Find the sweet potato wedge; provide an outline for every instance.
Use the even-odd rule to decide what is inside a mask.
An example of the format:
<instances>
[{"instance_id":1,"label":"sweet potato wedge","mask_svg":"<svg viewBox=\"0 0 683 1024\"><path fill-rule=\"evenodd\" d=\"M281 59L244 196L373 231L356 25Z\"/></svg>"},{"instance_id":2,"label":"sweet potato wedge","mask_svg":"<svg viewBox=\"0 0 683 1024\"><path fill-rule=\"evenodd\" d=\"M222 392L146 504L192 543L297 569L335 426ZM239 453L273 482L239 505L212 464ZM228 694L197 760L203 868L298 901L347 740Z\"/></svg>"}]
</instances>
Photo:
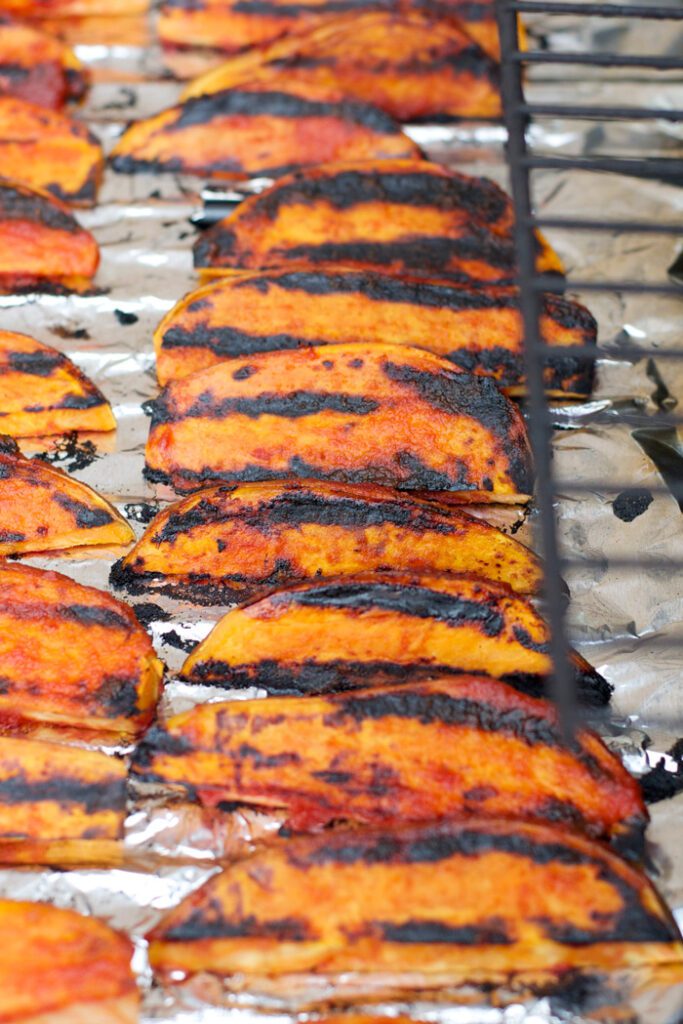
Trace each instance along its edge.
<instances>
[{"instance_id":1,"label":"sweet potato wedge","mask_svg":"<svg viewBox=\"0 0 683 1024\"><path fill-rule=\"evenodd\" d=\"M202 604L221 604L248 598L272 588L366 571L406 571L418 573L465 572L506 584L519 593L534 593L540 585L542 571L536 556L513 538L455 508L421 500L403 492L368 485L357 487L333 482L287 481L224 485L200 491L162 510L136 545L112 570L111 582L136 594L152 588Z\"/></svg>"},{"instance_id":2,"label":"sweet potato wedge","mask_svg":"<svg viewBox=\"0 0 683 1024\"><path fill-rule=\"evenodd\" d=\"M30 189L18 182L0 178L0 294L9 294L30 290L53 292L86 291L91 285L99 263L99 249L94 237L79 225L66 206L44 191Z\"/></svg>"},{"instance_id":3,"label":"sweet potato wedge","mask_svg":"<svg viewBox=\"0 0 683 1024\"><path fill-rule=\"evenodd\" d=\"M0 164L4 175L22 182L32 188L41 188L71 205L89 206L94 204L103 169L103 155L99 143L83 123L75 120L63 113L45 109L12 96L0 96Z\"/></svg>"},{"instance_id":4,"label":"sweet potato wedge","mask_svg":"<svg viewBox=\"0 0 683 1024\"><path fill-rule=\"evenodd\" d=\"M512 241L513 211L510 197L489 179L465 176L428 161L398 160L331 163L285 176L264 192L248 197L236 210L203 233L194 245L194 262L204 278L232 269L260 269L304 262L314 265L340 263L355 269L371 266L389 272L489 284L509 284L515 276L515 259ZM543 239L539 239L538 269L545 272L563 269L556 255Z\"/></svg>"},{"instance_id":5,"label":"sweet potato wedge","mask_svg":"<svg viewBox=\"0 0 683 1024\"><path fill-rule=\"evenodd\" d=\"M452 20L437 20L422 11L369 10L351 13L277 41L266 48L257 48L236 56L191 82L182 99L247 87L268 90L284 88L306 98L311 89L326 89L348 98L371 103L401 122L442 121L464 118L497 118L501 113L498 65Z\"/></svg>"},{"instance_id":6,"label":"sweet potato wedge","mask_svg":"<svg viewBox=\"0 0 683 1024\"><path fill-rule=\"evenodd\" d=\"M418 576L405 573L363 574L283 589L229 611L187 658L180 673L186 681L237 688L257 686L272 694L328 693L422 678L450 672L484 673L509 682L535 695L542 690L544 678L551 672L552 663L548 652L549 628L531 604L505 586L470 576ZM611 689L604 679L582 659L574 655L578 697L586 703L598 705L608 702Z\"/></svg>"},{"instance_id":7,"label":"sweet potato wedge","mask_svg":"<svg viewBox=\"0 0 683 1024\"><path fill-rule=\"evenodd\" d=\"M353 344L261 353L245 359L232 359L168 385L155 402L146 452L146 472L150 480L171 483L179 492L196 489L204 484L302 477L376 484L443 495L466 492L471 500L523 503L533 490L530 455L524 422L514 404L499 392L492 380L455 371L451 364L423 350L382 344Z\"/></svg>"},{"instance_id":8,"label":"sweet potato wedge","mask_svg":"<svg viewBox=\"0 0 683 1024\"><path fill-rule=\"evenodd\" d=\"M124 761L100 752L31 739L0 736L0 863L103 863L116 860L119 856L126 810L127 770Z\"/></svg>"},{"instance_id":9,"label":"sweet potato wedge","mask_svg":"<svg viewBox=\"0 0 683 1024\"><path fill-rule=\"evenodd\" d=\"M106 593L77 583L64 575L22 565L0 563L0 674L3 684L0 696L0 718L11 726L15 722L41 722L133 736L149 723L159 695L163 666L155 654L150 638L129 607Z\"/></svg>"},{"instance_id":10,"label":"sweet potato wedge","mask_svg":"<svg viewBox=\"0 0 683 1024\"><path fill-rule=\"evenodd\" d=\"M376 985L375 998L381 991L382 976L391 975L395 984L414 991L461 983L492 983L530 973L682 963L683 947L678 929L648 879L601 844L559 828L520 822L477 821L320 835L278 844L227 868L168 912L149 936L151 966L170 979L174 971L240 975L246 989L270 978L283 981L356 972Z\"/></svg>"},{"instance_id":11,"label":"sweet potato wedge","mask_svg":"<svg viewBox=\"0 0 683 1024\"><path fill-rule=\"evenodd\" d=\"M160 6L158 22L159 37L165 45L175 47L203 47L222 50L229 53L269 43L278 38L309 30L345 14L361 16L367 11L424 11L434 17L444 17L457 20L471 38L478 42L491 57L499 58L499 42L493 6L488 0L371 0L287 0L259 0L259 4L247 0L166 0Z\"/></svg>"},{"instance_id":12,"label":"sweet potato wedge","mask_svg":"<svg viewBox=\"0 0 683 1024\"><path fill-rule=\"evenodd\" d=\"M373 270L349 271L339 266L304 269L257 271L237 277L219 278L184 297L164 318L154 334L157 376L161 385L216 364L225 358L248 356L256 352L342 342L381 342L425 348L470 372L493 377L507 394L518 395L524 391L523 329L516 290L509 288L477 288L424 279L392 277ZM562 357L561 346L592 346L596 343L597 325L588 310L567 298L544 294L542 327L544 343L559 350L549 357L545 375L547 392L554 397L578 397L590 394L593 374L592 362Z\"/></svg>"},{"instance_id":13,"label":"sweet potato wedge","mask_svg":"<svg viewBox=\"0 0 683 1024\"><path fill-rule=\"evenodd\" d=\"M97 919L47 904L0 900L0 936L4 935L2 956L0 960L0 1020L9 1024L101 1024L134 1024L138 1019L138 997L136 981L131 968L132 942Z\"/></svg>"},{"instance_id":14,"label":"sweet potato wedge","mask_svg":"<svg viewBox=\"0 0 683 1024\"><path fill-rule=\"evenodd\" d=\"M204 174L220 178L243 178L250 175L282 175L293 169L322 161L419 157L419 150L391 117L375 107L352 98L317 96L312 89L303 97L290 90L285 80L270 89L260 91L228 90L190 99L157 115L135 122L124 134L111 154L114 170L127 173L152 170Z\"/></svg>"},{"instance_id":15,"label":"sweet potato wedge","mask_svg":"<svg viewBox=\"0 0 683 1024\"><path fill-rule=\"evenodd\" d=\"M285 697L200 705L149 731L136 752L133 772L143 782L164 783L196 795L209 807L224 801L286 810L286 826L307 831L339 821L366 824L424 821L473 816L544 820L582 829L598 838L612 838L640 846L648 816L638 784L596 735L582 729L567 743L551 702L531 698L494 679L464 675L327 697Z\"/></svg>"},{"instance_id":16,"label":"sweet potato wedge","mask_svg":"<svg viewBox=\"0 0 683 1024\"><path fill-rule=\"evenodd\" d=\"M0 436L0 557L25 553L104 545L128 545L134 538L134 533L124 518L104 499L88 486L42 460L25 458L10 438Z\"/></svg>"},{"instance_id":17,"label":"sweet potato wedge","mask_svg":"<svg viewBox=\"0 0 683 1024\"><path fill-rule=\"evenodd\" d=\"M102 394L78 367L62 353L26 335L0 330L0 429L4 434L14 437L26 437L61 433L73 430L108 431L116 429L116 422L109 404Z\"/></svg>"},{"instance_id":18,"label":"sweet potato wedge","mask_svg":"<svg viewBox=\"0 0 683 1024\"><path fill-rule=\"evenodd\" d=\"M81 100L86 93L89 82L89 73L71 50L55 37L33 26L11 20L5 15L0 14L0 95L12 95L26 101L54 110L60 110L68 100Z\"/></svg>"}]
</instances>

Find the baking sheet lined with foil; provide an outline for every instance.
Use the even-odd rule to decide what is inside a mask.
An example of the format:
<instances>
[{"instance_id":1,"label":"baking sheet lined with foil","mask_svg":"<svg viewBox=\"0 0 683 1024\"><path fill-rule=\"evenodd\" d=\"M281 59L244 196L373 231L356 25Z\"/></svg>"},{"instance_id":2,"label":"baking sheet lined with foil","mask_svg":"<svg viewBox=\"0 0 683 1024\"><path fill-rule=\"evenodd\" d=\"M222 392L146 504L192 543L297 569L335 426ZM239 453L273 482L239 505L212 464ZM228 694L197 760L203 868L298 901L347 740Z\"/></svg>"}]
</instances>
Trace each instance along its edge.
<instances>
[{"instance_id":1,"label":"baking sheet lined with foil","mask_svg":"<svg viewBox=\"0 0 683 1024\"><path fill-rule=\"evenodd\" d=\"M655 429L660 411L673 409L683 397L683 363L658 357L658 349L679 347L682 298L606 293L579 295L599 321L599 343L614 347L620 355L598 361L596 386L590 402L554 410L559 429L554 440L560 538L571 564L566 573L572 599L569 614L573 642L616 687L609 741L635 773L645 772L683 733L683 693L677 637L683 642L683 587L675 570L612 566L615 558L683 559L683 515L677 501L619 411ZM47 449L52 460L111 499L140 535L156 510L174 497L170 490L148 484L141 475L149 421L142 406L157 394L151 336L161 317L197 283L190 254L195 232L189 218L199 210L203 180L173 175L118 175L107 169L97 208L78 212L78 219L95 234L103 254L94 295L0 297L2 327L27 332L69 354L111 400L118 423L117 435L51 439L40 449L21 444L26 453ZM232 814L218 824L202 811L139 795L128 817L125 866L109 870L0 869L0 894L46 900L98 915L135 935L136 964L144 991L143 1021L193 1024L254 1023L264 1017L251 1006L212 1008L205 1003L222 995L204 980L173 992L152 988L142 936L162 914L216 871L215 857L246 848L262 830L273 830L278 822L255 813ZM80 112L109 150L128 121L157 112L177 99L182 86L168 77L162 52L148 43L146 19L130 19L140 45L123 43L103 18L76 51L95 71L93 88ZM569 171L539 171L534 178L535 199L541 215L683 222L683 189L656 181ZM663 281L683 238L564 230L546 232L565 262L570 279ZM600 124L548 117L535 123L528 134L535 151L563 155L683 156L683 128L669 121ZM539 66L530 70L527 91L529 101L683 107L683 83L672 76L617 75L611 70ZM196 607L153 593L134 599L170 672L160 714L176 713L197 701L224 699L235 694L179 683L172 679L192 644L206 635L223 610ZM680 52L683 30L650 23L536 16L528 21L532 40L563 49L618 49L624 52ZM410 127L410 135L436 160L507 184L503 127L495 124ZM679 839L683 825L683 796L653 805L649 839L657 884L683 924L683 860ZM410 1008L413 1015L450 1024L527 1024L567 1018L550 999L542 999L505 1007ZM78 581L107 589L110 564L121 552L105 551L78 558L31 558L30 563L64 572ZM633 1005L648 1024L671 1024L683 1003L681 990L656 984L640 992ZM533 511L518 536L531 543L537 514ZM206 58L189 55L181 61L198 72ZM652 359L628 356L634 345L652 350ZM67 28L72 45L78 38L78 22ZM639 494L624 496L624 484ZM272 1013L268 1021L290 1020Z\"/></svg>"}]
</instances>

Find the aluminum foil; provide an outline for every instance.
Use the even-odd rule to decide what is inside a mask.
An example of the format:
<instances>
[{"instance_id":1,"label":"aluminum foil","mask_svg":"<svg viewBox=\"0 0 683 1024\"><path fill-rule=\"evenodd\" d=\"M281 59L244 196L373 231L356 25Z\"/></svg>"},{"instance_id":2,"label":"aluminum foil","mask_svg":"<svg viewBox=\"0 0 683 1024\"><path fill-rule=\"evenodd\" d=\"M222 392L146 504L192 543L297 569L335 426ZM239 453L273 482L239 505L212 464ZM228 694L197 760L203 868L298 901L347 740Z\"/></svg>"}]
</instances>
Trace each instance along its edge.
<instances>
[{"instance_id":1,"label":"aluminum foil","mask_svg":"<svg viewBox=\"0 0 683 1024\"><path fill-rule=\"evenodd\" d=\"M643 774L660 760L673 772L677 764L664 753L683 732L683 697L678 640L683 641L683 585L673 563L683 560L683 514L666 482L633 434L634 424L656 429L660 412L674 408L683 396L683 363L660 357L657 350L679 346L683 298L609 293L580 296L598 318L600 342L617 353L599 361L596 387L589 403L556 409L555 464L559 481L557 511L571 594L570 625L573 642L617 688L608 740L635 774ZM57 464L109 497L140 534L154 512L174 497L169 490L149 485L142 477L148 422L142 404L157 394L151 338L158 321L197 281L192 269L193 214L199 210L202 180L173 175L118 176L108 169L97 208L77 215L99 240L103 259L93 295L0 297L2 327L29 333L69 354L111 400L119 424L116 435L53 439L42 447ZM259 1008L204 977L170 991L152 985L143 936L163 913L217 871L217 859L241 855L280 824L275 818L249 811L220 818L150 791L132 793L123 866L110 870L0 869L0 895L48 901L100 916L134 936L145 1022L161 1024L291 1024L291 1008L272 1000ZM80 112L109 150L127 122L174 103L182 86L168 75L199 73L212 58L192 53L169 61L153 43L153 20L143 18L73 20L62 30L94 73L93 89ZM683 224L683 190L660 182L571 171L542 171L533 177L536 206L544 216L648 219ZM682 240L667 236L562 230L548 232L572 279L664 281ZM530 70L526 94L531 101L683 107L683 84L672 76L539 66ZM683 128L671 121L601 124L546 117L529 130L534 151L559 155L683 155ZM198 702L235 696L212 688L190 687L173 679L189 647L208 633L222 610L198 608L153 593L137 599L169 675L160 714L176 713ZM622 52L680 52L683 29L654 23L538 16L528 23L532 44L572 50L618 49ZM600 1019L598 1010L575 1014L570 1000L524 998L511 992L506 1006L485 1005L476 993L464 1007L393 1003L372 1009L390 1017L405 1009L420 1019L451 1024L529 1024ZM408 131L434 159L507 183L501 125L416 126ZM683 797L654 804L649 832L651 867L659 887L683 925ZM673 1024L683 1013L682 987L629 978L634 1019L653 1024ZM76 559L57 556L27 560L107 590L114 550ZM637 516L615 514L615 500L628 487L651 496ZM653 560L653 567L631 568L612 563L627 556ZM533 543L533 513L520 536ZM633 358L633 346L651 349L651 358Z\"/></svg>"}]
</instances>

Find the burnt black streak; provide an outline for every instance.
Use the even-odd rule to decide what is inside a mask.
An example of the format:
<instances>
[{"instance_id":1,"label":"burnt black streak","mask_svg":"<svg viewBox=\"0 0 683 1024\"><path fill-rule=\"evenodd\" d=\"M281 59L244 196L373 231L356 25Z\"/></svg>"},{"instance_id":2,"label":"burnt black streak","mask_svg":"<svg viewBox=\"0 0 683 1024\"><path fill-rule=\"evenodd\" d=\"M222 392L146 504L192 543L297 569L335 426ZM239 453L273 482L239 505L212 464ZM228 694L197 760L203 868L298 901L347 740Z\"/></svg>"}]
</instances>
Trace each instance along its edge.
<instances>
[{"instance_id":1,"label":"burnt black streak","mask_svg":"<svg viewBox=\"0 0 683 1024\"><path fill-rule=\"evenodd\" d=\"M184 737L172 735L160 726L154 726L148 730L136 749L132 762L131 769L134 774L144 777L146 781L159 781L159 776L148 771L157 756L161 755L182 757L194 749Z\"/></svg>"},{"instance_id":2,"label":"burnt black streak","mask_svg":"<svg viewBox=\"0 0 683 1024\"><path fill-rule=\"evenodd\" d=\"M131 632L132 626L125 616L108 608L94 605L87 605L73 604L57 606L56 611L57 615L85 626L98 626L115 629L121 629Z\"/></svg>"},{"instance_id":3,"label":"burnt black streak","mask_svg":"<svg viewBox=\"0 0 683 1024\"><path fill-rule=\"evenodd\" d=\"M581 666L575 666L576 700L584 706L595 708L605 707L610 701L613 690L612 686L594 669L589 672ZM522 693L536 697L545 697L552 699L553 694L550 682L541 677L524 673L512 673L500 677L506 682Z\"/></svg>"},{"instance_id":4,"label":"burnt black streak","mask_svg":"<svg viewBox=\"0 0 683 1024\"><path fill-rule=\"evenodd\" d=\"M73 233L78 233L82 230L73 216L56 204L52 203L43 196L26 191L20 190L0 180L0 225L3 220L23 220L36 222L52 230L58 230Z\"/></svg>"},{"instance_id":5,"label":"burnt black streak","mask_svg":"<svg viewBox=\"0 0 683 1024\"><path fill-rule=\"evenodd\" d=\"M0 543L20 543L26 540L26 534L17 531L5 530L0 530ZM1 474L0 478L2 478Z\"/></svg>"},{"instance_id":6,"label":"burnt black streak","mask_svg":"<svg viewBox=\"0 0 683 1024\"><path fill-rule=\"evenodd\" d=\"M81 502L58 493L54 493L51 497L59 506L73 515L77 526L84 529L96 528L107 525L115 520L106 509L90 508Z\"/></svg>"},{"instance_id":7,"label":"burnt black streak","mask_svg":"<svg viewBox=\"0 0 683 1024\"><path fill-rule=\"evenodd\" d=\"M384 135L399 135L401 130L397 122L387 114L372 105L354 101L330 102L311 101L289 93L275 91L261 92L247 92L236 89L230 89L189 99L178 109L179 115L174 124L168 126L165 131L171 133L193 126L210 124L213 120L228 117L267 117L293 119L318 118L334 118L353 123Z\"/></svg>"},{"instance_id":8,"label":"burnt black streak","mask_svg":"<svg viewBox=\"0 0 683 1024\"><path fill-rule=\"evenodd\" d=\"M489 637L499 636L504 627L504 617L495 604L482 601L473 601L416 585L401 585L378 581L370 583L337 582L315 586L309 590L282 592L273 595L271 600L274 605L298 605L347 610L352 613L374 609L425 619L434 619L455 627L472 624Z\"/></svg>"},{"instance_id":9,"label":"burnt black streak","mask_svg":"<svg viewBox=\"0 0 683 1024\"><path fill-rule=\"evenodd\" d=\"M253 914L241 919L227 919L222 916L220 904L208 906L208 913L200 908L192 912L185 921L181 922L163 933L164 940L184 942L215 938L249 938L268 939L281 942L302 942L316 938L308 921L301 918L290 917L270 920L258 920Z\"/></svg>"},{"instance_id":10,"label":"burnt black streak","mask_svg":"<svg viewBox=\"0 0 683 1024\"><path fill-rule=\"evenodd\" d=\"M228 326L218 326L209 328L200 324L190 331L181 327L170 327L164 335L162 345L163 349L192 348L207 349L221 357L238 357L266 351L283 350L291 350L299 348L325 344L327 339L313 339L302 336L280 333L257 335Z\"/></svg>"},{"instance_id":11,"label":"burnt black streak","mask_svg":"<svg viewBox=\"0 0 683 1024\"><path fill-rule=\"evenodd\" d=\"M139 696L138 690L139 680L134 677L130 677L110 675L105 677L94 695L96 703L100 703L106 706L106 715L113 718L120 717L135 717L139 712L138 700Z\"/></svg>"},{"instance_id":12,"label":"burnt black streak","mask_svg":"<svg viewBox=\"0 0 683 1024\"><path fill-rule=\"evenodd\" d=\"M495 226L510 208L510 198L490 179L453 174L446 175L431 173L427 170L402 171L383 171L378 168L364 171L347 170L322 177L311 176L304 173L295 174L290 182L262 194L258 204L259 212L272 221L284 206L325 202L340 210L350 209L360 204L379 203L432 208L445 212L464 210L476 221Z\"/></svg>"},{"instance_id":13,"label":"burnt black streak","mask_svg":"<svg viewBox=\"0 0 683 1024\"><path fill-rule=\"evenodd\" d=\"M152 429L161 424L192 418L222 419L232 414L243 415L253 419L266 415L292 419L315 415L328 410L348 415L367 415L379 409L379 403L372 399L350 394L299 390L284 394L264 393L252 398L233 397L217 401L211 391L203 392L184 413L178 413L171 409L170 404L163 393L155 403L152 421Z\"/></svg>"},{"instance_id":14,"label":"burnt black streak","mask_svg":"<svg viewBox=\"0 0 683 1024\"><path fill-rule=\"evenodd\" d=\"M236 753L236 758L239 762L248 758L252 763L253 767L267 769L279 767L288 764L296 764L300 763L300 757L297 753L293 752L270 755L264 754L263 752L247 743L242 743Z\"/></svg>"},{"instance_id":15,"label":"burnt black streak","mask_svg":"<svg viewBox=\"0 0 683 1024\"><path fill-rule=\"evenodd\" d=\"M502 919L489 918L472 925L450 926L438 921L420 920L413 919L399 924L387 922L378 922L384 940L392 942L403 943L467 945L512 945L515 940Z\"/></svg>"},{"instance_id":16,"label":"burnt black streak","mask_svg":"<svg viewBox=\"0 0 683 1024\"><path fill-rule=\"evenodd\" d=\"M75 804L82 806L88 814L109 810L123 811L126 804L126 780L112 777L96 783L66 775L55 775L30 781L22 773L14 776L0 780L0 801L5 805L54 801L62 805Z\"/></svg>"},{"instance_id":17,"label":"burnt black streak","mask_svg":"<svg viewBox=\"0 0 683 1024\"><path fill-rule=\"evenodd\" d=\"M304 870L311 865L340 864L435 864L457 857L475 858L498 852L520 858L540 867L555 865L570 867L589 867L601 883L610 885L620 897L621 909L598 920L594 929L579 929L566 922L547 919L537 920L548 937L569 944L586 944L594 942L673 942L678 934L673 923L648 911L639 898L639 894L610 864L597 846L595 854L576 848L560 839L553 841L537 838L523 831L490 831L465 827L454 831L444 827L411 833L348 838L319 842L307 849L303 846L289 849L288 855L291 862Z\"/></svg>"},{"instance_id":18,"label":"burnt black streak","mask_svg":"<svg viewBox=\"0 0 683 1024\"><path fill-rule=\"evenodd\" d=\"M401 527L419 533L431 531L448 536L457 530L456 524L449 524L447 514L411 503L408 497L403 501L372 501L362 498L341 497L322 495L303 490L287 491L253 509L245 508L236 501L234 513L204 497L187 511L172 513L162 527L151 538L155 544L168 543L173 544L179 536L185 536L195 529L201 530L236 519L247 528L257 530L267 537L277 528L288 527L297 528L305 524L340 527L351 530L360 530L376 526L389 525Z\"/></svg>"},{"instance_id":19,"label":"burnt black streak","mask_svg":"<svg viewBox=\"0 0 683 1024\"><path fill-rule=\"evenodd\" d=\"M61 353L40 350L32 352L12 352L8 354L8 365L11 370L19 373L48 378L53 374L55 370L64 365L67 361Z\"/></svg>"}]
</instances>

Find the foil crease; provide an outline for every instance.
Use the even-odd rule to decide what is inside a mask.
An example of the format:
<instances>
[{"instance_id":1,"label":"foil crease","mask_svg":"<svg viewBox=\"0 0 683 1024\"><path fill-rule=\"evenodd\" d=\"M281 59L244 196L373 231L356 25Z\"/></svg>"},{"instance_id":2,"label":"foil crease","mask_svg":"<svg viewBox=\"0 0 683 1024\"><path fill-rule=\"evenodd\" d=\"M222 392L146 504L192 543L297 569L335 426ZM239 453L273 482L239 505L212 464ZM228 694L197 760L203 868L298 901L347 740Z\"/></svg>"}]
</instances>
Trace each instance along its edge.
<instances>
[{"instance_id":1,"label":"foil crease","mask_svg":"<svg viewBox=\"0 0 683 1024\"><path fill-rule=\"evenodd\" d=\"M568 559L571 640L617 688L607 741L637 776L663 760L672 772L676 765L665 753L683 733L679 643L683 643L683 591L678 574L660 563L683 558L683 516L677 500L633 434L633 422L656 430L658 413L676 407L683 395L683 363L658 356L658 349L680 346L681 297L612 293L579 295L599 321L599 342L614 351L598 361L596 387L589 402L553 410L559 428L554 439L560 541ZM151 515L174 496L166 489L149 485L142 477L148 421L142 405L157 394L151 338L159 319L198 282L192 268L193 214L200 212L203 180L174 174L126 176L107 171L96 209L78 212L78 219L96 235L103 255L94 293L87 296L0 296L2 327L29 333L69 354L110 398L118 423L116 435L46 440L43 446L21 444L28 455L43 450L59 465L112 500L140 536ZM248 811L209 815L167 793L132 789L122 864L109 870L0 869L0 896L49 902L99 916L132 935L141 990L143 1024L292 1024L294 1007L279 999L230 995L215 979L199 978L173 989L153 987L143 935L163 914L216 872L218 863L242 855L280 826L277 817ZM216 58L199 53L166 58L153 43L153 18L75 20L62 30L95 75L92 90L79 112L109 150L129 121L155 113L176 101L182 84L170 78L169 66L183 76L201 71ZM536 208L543 216L644 219L683 223L683 190L667 183L569 171L537 171L533 181ZM570 278L662 282L680 247L681 238L562 229L546 232L565 262ZM683 84L671 75L540 65L529 70L526 97L532 101L683 108ZM535 121L528 138L535 152L556 155L683 155L683 126L667 121L596 123L549 117ZM221 613L151 593L130 602L146 605L145 620L169 674L160 714L164 718L202 701L259 695L188 686L173 678L191 645L205 636ZM535 15L527 25L532 44L561 49L680 53L683 28L648 22ZM484 1005L476 992L462 1006L392 1002L372 1006L373 1013L391 1018L402 1012L436 1024L555 1024L602 1019L598 1012L575 1013L571 1002L511 994L507 1005ZM434 159L507 185L503 127L495 124L408 127L410 134ZM683 926L683 795L654 805L648 836L651 867L658 887ZM667 1024L680 1020L683 986L629 978L632 1021ZM106 590L114 551L73 557L54 556L26 560ZM652 496L646 510L628 522L614 514L614 500L625 488L638 488ZM657 567L635 569L611 563L625 556L660 561ZM356 980L349 976L317 996L333 1003L341 988L353 991ZM518 536L533 540L534 512ZM632 356L635 345L652 351L649 359ZM239 185L246 192L264 187L259 181ZM83 449L83 440L93 440L95 452ZM617 414L629 412L628 426Z\"/></svg>"}]
</instances>

